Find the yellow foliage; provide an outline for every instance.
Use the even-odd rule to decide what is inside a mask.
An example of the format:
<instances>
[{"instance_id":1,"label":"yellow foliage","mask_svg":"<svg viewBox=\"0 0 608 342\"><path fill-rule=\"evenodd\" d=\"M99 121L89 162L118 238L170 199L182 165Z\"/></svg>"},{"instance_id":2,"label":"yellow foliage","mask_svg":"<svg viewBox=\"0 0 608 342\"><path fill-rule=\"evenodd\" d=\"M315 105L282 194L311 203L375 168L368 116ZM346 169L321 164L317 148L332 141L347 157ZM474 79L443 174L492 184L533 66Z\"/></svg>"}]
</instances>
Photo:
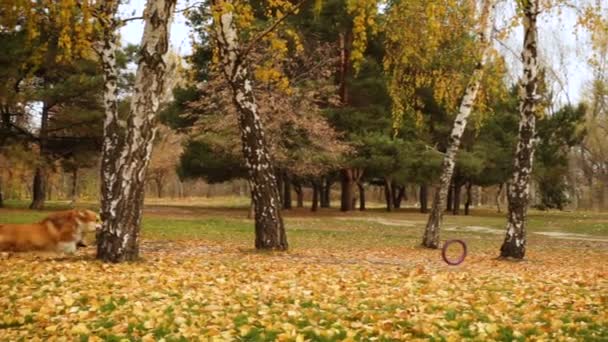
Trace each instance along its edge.
<instances>
[{"instance_id":1,"label":"yellow foliage","mask_svg":"<svg viewBox=\"0 0 608 342\"><path fill-rule=\"evenodd\" d=\"M42 0L34 2L30 1L19 1L1 0L0 4L3 14L0 18L0 26L14 30L25 29L29 44L36 45L36 49L28 62L36 65L42 61L44 55L39 46L47 52L49 42L53 41L52 36L57 35L57 51L54 57L58 61L69 61L75 57L90 56L95 23L92 19L91 0ZM24 20L24 25L18 22Z\"/></svg>"},{"instance_id":2,"label":"yellow foliage","mask_svg":"<svg viewBox=\"0 0 608 342\"><path fill-rule=\"evenodd\" d=\"M396 130L402 125L404 115L413 115L418 125L422 125L421 100L416 93L418 89L428 88L433 90L433 99L451 113L456 111L474 66L478 62L481 48L473 38L476 26L474 1L440 0L409 0L395 2L387 9L387 18L384 27L386 52L384 62L384 67L389 77L388 86L390 95L393 100L393 125ZM504 68L496 69L498 73L485 78L492 81L487 85L491 87L501 83ZM480 96L477 102L482 102L486 97Z\"/></svg>"},{"instance_id":3,"label":"yellow foliage","mask_svg":"<svg viewBox=\"0 0 608 342\"><path fill-rule=\"evenodd\" d=\"M453 268L444 264L436 251L422 250L406 243L395 247L377 239L378 231L389 232L389 226L352 223L359 234L349 234L347 238L330 236L320 239L306 234L331 230L323 225L334 221L295 217L296 221L311 227L300 233L301 247L290 253L255 253L250 249L247 237L231 236L229 241L216 242L182 237L175 241L145 240L141 243L144 259L138 263L102 264L94 260L94 248L80 250L77 257L66 257L20 254L0 258L0 327L0 340L79 340L86 334L92 342L111 335L116 339L167 340L265 340L290 341L323 340L357 341L382 340L410 341L426 333L428 338L452 340L500 340L512 333L513 338L566 341L602 336L608 323L607 299L608 277L607 252L600 241L585 241L598 248L585 248L573 241L537 236L538 243L530 261L523 263L496 261L493 240L476 234L477 247L461 266ZM167 213L165 232L175 230L170 221L183 215L183 209ZM564 253L577 251L577 258L564 258ZM397 237L410 239L409 233L398 232ZM238 217L229 217L228 222L238 224ZM599 220L598 216L585 222Z\"/></svg>"},{"instance_id":4,"label":"yellow foliage","mask_svg":"<svg viewBox=\"0 0 608 342\"><path fill-rule=\"evenodd\" d=\"M351 54L351 59L356 74L360 69L361 65L364 60L364 54L367 47L368 37L368 30L372 35L377 32L376 18L377 14L378 4L378 0L347 0L346 3L347 12L353 17L353 28L352 28L354 37Z\"/></svg>"},{"instance_id":5,"label":"yellow foliage","mask_svg":"<svg viewBox=\"0 0 608 342\"><path fill-rule=\"evenodd\" d=\"M283 72L283 64L288 58L290 54L303 52L304 48L297 32L282 20L286 15L299 12L295 3L285 0L269 0L265 2L264 10L265 20L261 21L254 18L253 8L248 1L220 1L214 6L213 13L214 22L219 23L220 15L227 12L232 12L235 17L236 26L240 40L239 45L243 50L251 44L256 44L252 52L262 56L259 64L254 67L254 77L259 82L275 86L280 90L290 93L290 80ZM213 63L217 66L220 60L217 55L218 50L214 49ZM264 32L275 23L279 23L275 29ZM261 39L256 40L257 36Z\"/></svg>"}]
</instances>

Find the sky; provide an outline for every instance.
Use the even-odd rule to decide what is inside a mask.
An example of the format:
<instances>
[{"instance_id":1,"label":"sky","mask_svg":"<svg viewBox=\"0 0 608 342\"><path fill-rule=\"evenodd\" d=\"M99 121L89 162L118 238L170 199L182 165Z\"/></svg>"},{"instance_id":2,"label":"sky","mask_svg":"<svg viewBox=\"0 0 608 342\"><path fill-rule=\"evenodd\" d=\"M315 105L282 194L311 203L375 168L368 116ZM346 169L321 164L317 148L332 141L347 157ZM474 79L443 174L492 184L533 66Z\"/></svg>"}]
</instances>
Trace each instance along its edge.
<instances>
[{"instance_id":1,"label":"sky","mask_svg":"<svg viewBox=\"0 0 608 342\"><path fill-rule=\"evenodd\" d=\"M591 80L592 74L587 62L590 55L588 48L588 36L583 32L575 33L576 16L572 10L564 10L559 17L553 13L541 16L539 22L539 37L541 37L541 57L549 67L550 73L560 82L554 82L554 86L558 94L558 102L563 103L576 103L583 98L586 84ZM521 73L521 64L519 60L523 36L522 28L517 28L502 44L496 43L496 47L506 59L514 77ZM173 50L182 55L188 55L192 51L189 36L190 32L183 15L177 14L174 20L171 31L171 44ZM138 44L141 38L143 30L143 21L139 20L130 22L120 31L124 43ZM131 0L126 4L121 5L120 12L122 17L141 16L146 0ZM514 13L514 1L505 1L497 9L496 27L502 27L505 23L505 19ZM178 10L188 6L188 0L178 0L177 6Z\"/></svg>"},{"instance_id":2,"label":"sky","mask_svg":"<svg viewBox=\"0 0 608 342\"><path fill-rule=\"evenodd\" d=\"M186 23L186 19L182 14L178 13L174 18L172 25L170 37L173 50L182 55L188 55L192 52L189 35L190 30ZM143 21L139 20L129 21L121 30L121 34L123 43L139 44L143 33ZM146 0L131 0L127 3L120 6L119 11L121 18L128 18L142 15ZM179 10L188 7L188 0L178 0L176 9Z\"/></svg>"}]
</instances>

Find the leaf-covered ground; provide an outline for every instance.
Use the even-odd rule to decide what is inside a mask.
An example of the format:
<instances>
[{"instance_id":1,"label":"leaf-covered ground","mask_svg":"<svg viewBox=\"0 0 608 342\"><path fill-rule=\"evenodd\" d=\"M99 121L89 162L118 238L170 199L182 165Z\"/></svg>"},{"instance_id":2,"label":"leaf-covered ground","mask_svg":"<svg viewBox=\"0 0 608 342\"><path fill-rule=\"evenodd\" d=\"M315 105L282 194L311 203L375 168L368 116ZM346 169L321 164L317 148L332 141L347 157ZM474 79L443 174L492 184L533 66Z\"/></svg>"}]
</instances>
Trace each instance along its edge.
<instances>
[{"instance_id":1,"label":"leaf-covered ground","mask_svg":"<svg viewBox=\"0 0 608 342\"><path fill-rule=\"evenodd\" d=\"M502 235L469 227L499 228L502 217L488 214L465 218L446 217L446 237L464 238L470 245L469 255L462 266L448 267L441 259L439 251L429 251L417 247L424 216L412 213L386 215L379 211L340 217L332 210L315 217L298 211L287 220L292 248L289 253L260 253L252 249L251 222L241 218L244 211L211 213L184 208L151 208L147 213L140 262L115 265L95 262L93 248L82 250L75 256L62 257L48 254L23 254L0 257L0 340L90 340L159 340L278 341L407 340L608 340L608 250L606 216L583 214L534 216L527 260L520 263L495 260ZM20 222L33 219L30 213L23 211L0 211L0 221ZM565 239L533 233L549 230L580 235ZM553 222L544 226L534 220Z\"/></svg>"}]
</instances>

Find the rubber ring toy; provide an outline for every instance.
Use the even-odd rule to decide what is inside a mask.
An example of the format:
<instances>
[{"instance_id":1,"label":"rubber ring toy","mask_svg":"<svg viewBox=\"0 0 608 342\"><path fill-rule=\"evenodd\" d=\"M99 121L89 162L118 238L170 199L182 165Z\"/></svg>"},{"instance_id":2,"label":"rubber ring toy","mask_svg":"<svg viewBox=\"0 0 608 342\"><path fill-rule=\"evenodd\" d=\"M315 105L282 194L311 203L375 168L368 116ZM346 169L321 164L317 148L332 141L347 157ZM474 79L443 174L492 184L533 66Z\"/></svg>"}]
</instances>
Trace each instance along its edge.
<instances>
[{"instance_id":1,"label":"rubber ring toy","mask_svg":"<svg viewBox=\"0 0 608 342\"><path fill-rule=\"evenodd\" d=\"M449 240L444 243L444 244L442 248L442 257L444 261L448 264L453 266L461 264L464 260L467 254L467 247L464 241L460 240ZM455 260L452 260L448 259L446 254L447 252L448 247L453 243L460 244L462 247L463 252L459 258Z\"/></svg>"}]
</instances>

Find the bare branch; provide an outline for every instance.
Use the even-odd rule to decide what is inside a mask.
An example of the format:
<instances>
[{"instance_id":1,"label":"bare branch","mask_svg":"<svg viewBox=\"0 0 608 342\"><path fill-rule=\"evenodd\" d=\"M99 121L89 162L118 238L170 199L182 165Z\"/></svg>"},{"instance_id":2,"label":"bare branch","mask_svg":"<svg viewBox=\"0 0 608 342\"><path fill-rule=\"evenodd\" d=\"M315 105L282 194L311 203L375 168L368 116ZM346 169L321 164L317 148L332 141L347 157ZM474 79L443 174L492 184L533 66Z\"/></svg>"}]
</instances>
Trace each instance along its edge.
<instances>
[{"instance_id":1,"label":"bare branch","mask_svg":"<svg viewBox=\"0 0 608 342\"><path fill-rule=\"evenodd\" d=\"M120 20L122 24L126 24L127 22L139 20L143 20L145 18L143 16L139 16L135 17L132 17Z\"/></svg>"},{"instance_id":2,"label":"bare branch","mask_svg":"<svg viewBox=\"0 0 608 342\"><path fill-rule=\"evenodd\" d=\"M175 13L182 13L192 9L203 4L202 0L201 2L196 2L191 5L184 8L177 10L177 9L173 12ZM127 18L121 20L122 25L127 23L127 22L139 20L143 20L145 18L142 16L137 16L133 17Z\"/></svg>"},{"instance_id":3,"label":"bare branch","mask_svg":"<svg viewBox=\"0 0 608 342\"><path fill-rule=\"evenodd\" d=\"M522 61L521 56L520 54L515 51L509 46L504 42L496 37L494 37L494 40L497 42L504 48L513 55L516 59L517 60L521 62Z\"/></svg>"},{"instance_id":4,"label":"bare branch","mask_svg":"<svg viewBox=\"0 0 608 342\"><path fill-rule=\"evenodd\" d=\"M199 6L204 4L203 0L198 2L196 2L191 5L184 8L177 10L177 9L173 12L176 13L182 13L187 11L191 9Z\"/></svg>"}]
</instances>

